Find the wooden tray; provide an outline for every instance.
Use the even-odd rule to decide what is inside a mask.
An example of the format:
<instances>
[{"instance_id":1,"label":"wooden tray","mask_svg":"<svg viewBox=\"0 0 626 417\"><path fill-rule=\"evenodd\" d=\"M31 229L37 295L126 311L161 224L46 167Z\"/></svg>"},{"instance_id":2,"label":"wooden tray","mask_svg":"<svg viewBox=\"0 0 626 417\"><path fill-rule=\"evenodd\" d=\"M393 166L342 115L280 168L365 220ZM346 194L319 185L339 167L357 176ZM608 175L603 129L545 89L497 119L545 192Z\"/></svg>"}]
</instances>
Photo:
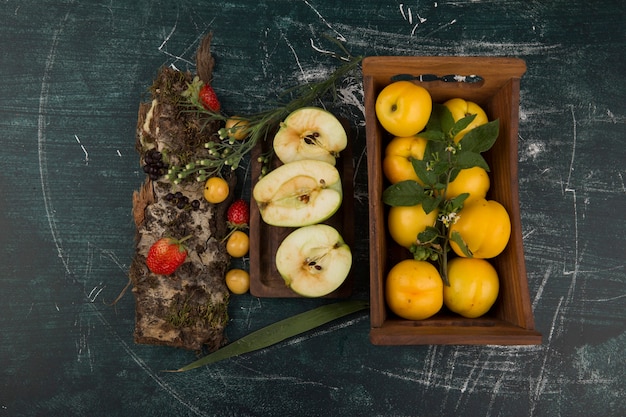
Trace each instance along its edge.
<instances>
[{"instance_id":1,"label":"wooden tray","mask_svg":"<svg viewBox=\"0 0 626 417\"><path fill-rule=\"evenodd\" d=\"M263 221L255 201L251 198L250 209L250 294L259 297L291 298L302 297L286 286L283 279L276 269L275 260L276 251L283 239L296 228L270 226ZM332 217L323 223L330 225L336 228L353 251L354 245L354 199L353 186L352 135L351 128L348 122L340 119L348 137L347 146L337 160L336 166L341 176L343 192L343 199L341 207ZM271 141L267 140L257 145L251 154L251 182L253 188L257 182L261 171L261 165L256 159L271 148ZM345 281L338 289L323 298L345 298L351 295L353 284L353 275L351 271ZM278 158L274 158L272 169L282 165Z\"/></svg>"},{"instance_id":2,"label":"wooden tray","mask_svg":"<svg viewBox=\"0 0 626 417\"><path fill-rule=\"evenodd\" d=\"M370 341L378 345L456 344L541 344L541 334L534 330L534 321L528 289L523 247L518 192L518 150L517 146L520 78L527 68L523 60L512 58L484 57L366 57L362 65L364 89L368 166L368 183L370 203L370 298L371 320ZM375 112L375 101L379 92L398 77L408 79L428 89L434 101L441 103L451 98L458 97L476 102L483 107L491 120L500 119L500 132L495 144L484 156L491 168L491 186L488 196L504 205L510 215L512 226L511 238L504 252L491 260L500 277L500 294L490 312L478 319L470 319L442 311L429 319L421 321L404 320L396 316L387 309L384 297L384 281L388 271L397 261L411 257L407 250L395 244L386 230L386 214L388 209L382 202L382 191L388 186L381 170L384 149L390 137L378 122ZM455 78L469 77L474 81L480 76L478 82L457 82Z\"/></svg>"}]
</instances>

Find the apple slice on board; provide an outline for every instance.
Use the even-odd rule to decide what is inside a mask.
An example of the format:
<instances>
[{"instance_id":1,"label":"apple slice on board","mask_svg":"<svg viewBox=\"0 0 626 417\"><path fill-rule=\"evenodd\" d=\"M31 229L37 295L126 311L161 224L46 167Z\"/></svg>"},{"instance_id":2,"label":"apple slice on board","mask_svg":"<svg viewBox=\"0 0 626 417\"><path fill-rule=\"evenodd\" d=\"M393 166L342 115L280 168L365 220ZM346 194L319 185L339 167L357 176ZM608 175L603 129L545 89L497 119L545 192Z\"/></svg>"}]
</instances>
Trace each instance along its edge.
<instances>
[{"instance_id":1,"label":"apple slice on board","mask_svg":"<svg viewBox=\"0 0 626 417\"><path fill-rule=\"evenodd\" d=\"M341 123L332 113L317 107L304 107L291 112L280 125L279 129L274 138L273 145L276 156L284 163L308 159L319 160L335 165L339 153L347 147L347 135Z\"/></svg>"},{"instance_id":2,"label":"apple slice on board","mask_svg":"<svg viewBox=\"0 0 626 417\"><path fill-rule=\"evenodd\" d=\"M326 162L314 160L300 160L285 164L271 171L257 182L253 189L253 197L256 202L262 218L267 224L284 227L297 227L315 224L330 218L339 208L343 199L340 174L334 166Z\"/></svg>"},{"instance_id":3,"label":"apple slice on board","mask_svg":"<svg viewBox=\"0 0 626 417\"><path fill-rule=\"evenodd\" d=\"M276 266L286 285L295 292L305 297L322 297L336 290L346 279L350 271L352 263L352 255L350 249L336 229L324 224L316 224L299 228L290 233L283 241L276 252Z\"/></svg>"}]
</instances>

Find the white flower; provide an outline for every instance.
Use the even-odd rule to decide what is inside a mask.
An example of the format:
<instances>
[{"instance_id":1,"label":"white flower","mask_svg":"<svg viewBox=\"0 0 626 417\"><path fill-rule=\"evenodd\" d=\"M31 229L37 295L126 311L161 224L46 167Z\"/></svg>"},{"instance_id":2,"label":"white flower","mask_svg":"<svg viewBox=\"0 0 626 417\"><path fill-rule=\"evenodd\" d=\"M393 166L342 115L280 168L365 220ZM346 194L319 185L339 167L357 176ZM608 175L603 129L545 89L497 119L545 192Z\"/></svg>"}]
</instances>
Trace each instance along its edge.
<instances>
[{"instance_id":1,"label":"white flower","mask_svg":"<svg viewBox=\"0 0 626 417\"><path fill-rule=\"evenodd\" d=\"M457 212L453 212L446 215L441 215L439 216L439 220L447 227L454 224L459 220L460 217Z\"/></svg>"}]
</instances>

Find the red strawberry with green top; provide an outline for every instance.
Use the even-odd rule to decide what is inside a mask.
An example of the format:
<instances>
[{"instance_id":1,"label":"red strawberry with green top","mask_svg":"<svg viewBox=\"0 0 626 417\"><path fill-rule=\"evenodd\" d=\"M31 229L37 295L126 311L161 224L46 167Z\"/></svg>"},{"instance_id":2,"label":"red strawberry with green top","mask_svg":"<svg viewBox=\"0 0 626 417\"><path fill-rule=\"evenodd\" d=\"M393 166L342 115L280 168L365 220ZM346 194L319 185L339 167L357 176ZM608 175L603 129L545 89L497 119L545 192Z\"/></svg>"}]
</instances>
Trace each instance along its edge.
<instances>
[{"instance_id":1,"label":"red strawberry with green top","mask_svg":"<svg viewBox=\"0 0 626 417\"><path fill-rule=\"evenodd\" d=\"M227 211L227 219L229 227L236 229L240 229L248 227L249 217L249 207L248 202L242 199L238 199L233 202L229 207Z\"/></svg>"},{"instance_id":2,"label":"red strawberry with green top","mask_svg":"<svg viewBox=\"0 0 626 417\"><path fill-rule=\"evenodd\" d=\"M215 112L219 112L221 106L219 101L215 92L211 86L207 84L203 84L199 92L199 97L200 101L206 109Z\"/></svg>"},{"instance_id":3,"label":"red strawberry with green top","mask_svg":"<svg viewBox=\"0 0 626 417\"><path fill-rule=\"evenodd\" d=\"M146 261L148 267L154 274L170 275L184 262L187 256L187 249L182 242L192 236L187 237L179 240L167 237L159 239L150 247Z\"/></svg>"}]
</instances>

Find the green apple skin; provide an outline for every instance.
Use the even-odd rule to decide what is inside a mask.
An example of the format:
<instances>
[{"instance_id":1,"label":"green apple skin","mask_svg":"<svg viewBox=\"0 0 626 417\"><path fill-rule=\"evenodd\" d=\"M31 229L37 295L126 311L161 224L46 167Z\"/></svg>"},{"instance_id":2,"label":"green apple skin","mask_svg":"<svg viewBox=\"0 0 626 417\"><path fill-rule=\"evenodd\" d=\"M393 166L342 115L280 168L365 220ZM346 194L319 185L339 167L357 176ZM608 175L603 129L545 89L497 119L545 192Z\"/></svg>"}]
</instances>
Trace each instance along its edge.
<instances>
[{"instance_id":1,"label":"green apple skin","mask_svg":"<svg viewBox=\"0 0 626 417\"><path fill-rule=\"evenodd\" d=\"M276 252L276 266L286 285L299 295L306 297L321 297L329 294L341 286L349 274L352 264L352 254L350 249L336 229L326 224L317 224L299 228L290 233L283 241Z\"/></svg>"},{"instance_id":2,"label":"green apple skin","mask_svg":"<svg viewBox=\"0 0 626 417\"><path fill-rule=\"evenodd\" d=\"M269 225L285 227L299 227L319 223L328 219L338 210L342 203L343 195L340 174L334 166L326 162L314 160L300 160L285 164L271 171L257 182L253 189L253 197L256 202L263 220Z\"/></svg>"},{"instance_id":3,"label":"green apple skin","mask_svg":"<svg viewBox=\"0 0 626 417\"><path fill-rule=\"evenodd\" d=\"M308 159L320 160L335 165L337 156L347 145L347 134L341 123L332 113L317 107L304 107L294 111L280 124L280 128L274 137L273 146L276 156L284 163Z\"/></svg>"}]
</instances>

